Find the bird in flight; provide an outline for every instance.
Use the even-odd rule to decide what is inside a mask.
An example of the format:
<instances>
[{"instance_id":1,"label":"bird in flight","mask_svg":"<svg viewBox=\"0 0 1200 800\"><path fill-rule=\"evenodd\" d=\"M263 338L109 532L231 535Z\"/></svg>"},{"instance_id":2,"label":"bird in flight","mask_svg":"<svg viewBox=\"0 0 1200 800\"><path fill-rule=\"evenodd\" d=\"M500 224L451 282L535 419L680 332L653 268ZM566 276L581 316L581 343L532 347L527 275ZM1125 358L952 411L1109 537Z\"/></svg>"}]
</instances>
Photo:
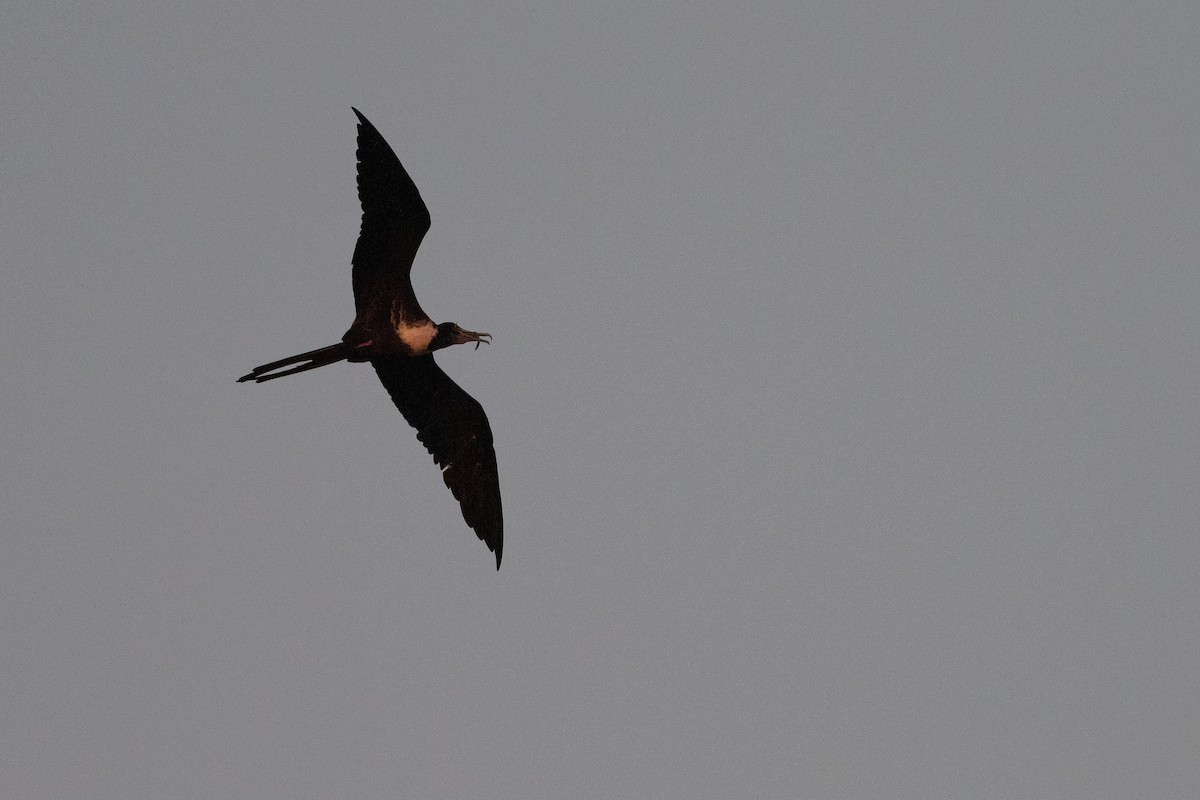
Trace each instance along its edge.
<instances>
[{"instance_id":1,"label":"bird in flight","mask_svg":"<svg viewBox=\"0 0 1200 800\"><path fill-rule=\"evenodd\" d=\"M496 459L490 425L482 406L443 372L435 362L431 352L458 343L490 343L490 334L466 330L451 322L435 324L419 305L409 277L415 254L430 225L430 214L413 182L380 132L355 108L358 119L357 186L363 213L360 232L352 260L352 285L357 317L339 343L259 366L237 380L260 383L342 361L370 362L399 410L443 472L443 480L459 502L465 521L495 554L498 570L502 556L503 520Z\"/></svg>"}]
</instances>

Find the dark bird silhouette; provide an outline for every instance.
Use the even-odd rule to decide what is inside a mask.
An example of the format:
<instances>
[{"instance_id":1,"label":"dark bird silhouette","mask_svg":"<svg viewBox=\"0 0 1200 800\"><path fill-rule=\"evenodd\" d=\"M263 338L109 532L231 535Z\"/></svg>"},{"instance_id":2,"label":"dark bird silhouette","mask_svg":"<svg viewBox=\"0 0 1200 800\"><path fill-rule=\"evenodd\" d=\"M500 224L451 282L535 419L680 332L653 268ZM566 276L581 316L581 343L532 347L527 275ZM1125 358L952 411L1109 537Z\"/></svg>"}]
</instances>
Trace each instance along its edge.
<instances>
[{"instance_id":1,"label":"dark bird silhouette","mask_svg":"<svg viewBox=\"0 0 1200 800\"><path fill-rule=\"evenodd\" d=\"M398 409L442 470L444 481L460 504L465 521L495 554L498 570L502 556L503 524L496 458L489 423L482 406L447 376L433 360L432 351L459 343L490 343L490 334L465 330L450 322L435 324L419 305L409 277L415 254L430 225L430 215L414 183L378 130L355 108L358 119L358 192L363 211L361 229L352 260L352 280L356 317L340 343L262 365L237 380L261 383L341 361L370 362Z\"/></svg>"}]
</instances>

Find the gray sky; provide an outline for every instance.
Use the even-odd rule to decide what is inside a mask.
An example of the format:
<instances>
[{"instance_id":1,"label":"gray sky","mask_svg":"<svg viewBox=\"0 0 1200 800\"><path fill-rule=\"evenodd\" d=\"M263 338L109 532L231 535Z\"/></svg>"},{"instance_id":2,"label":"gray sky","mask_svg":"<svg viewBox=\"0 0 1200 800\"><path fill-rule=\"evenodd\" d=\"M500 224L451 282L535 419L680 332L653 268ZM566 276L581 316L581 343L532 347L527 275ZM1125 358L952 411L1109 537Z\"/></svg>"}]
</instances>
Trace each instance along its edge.
<instances>
[{"instance_id":1,"label":"gray sky","mask_svg":"<svg viewBox=\"0 0 1200 800\"><path fill-rule=\"evenodd\" d=\"M0 422L0 796L18 798L586 797L591 798L1190 798L1200 783L1200 499L1200 192L1200 12L1194 3L469 4L285 5L6 3L0 13L2 271ZM337 341L353 317L348 265L358 227L353 104L375 123L412 174L434 217L413 273L418 294L432 316L495 334L494 347L446 351L438 362L487 408L495 432L506 512L505 562L499 573L369 367L343 364L257 387L233 382L251 366Z\"/></svg>"}]
</instances>

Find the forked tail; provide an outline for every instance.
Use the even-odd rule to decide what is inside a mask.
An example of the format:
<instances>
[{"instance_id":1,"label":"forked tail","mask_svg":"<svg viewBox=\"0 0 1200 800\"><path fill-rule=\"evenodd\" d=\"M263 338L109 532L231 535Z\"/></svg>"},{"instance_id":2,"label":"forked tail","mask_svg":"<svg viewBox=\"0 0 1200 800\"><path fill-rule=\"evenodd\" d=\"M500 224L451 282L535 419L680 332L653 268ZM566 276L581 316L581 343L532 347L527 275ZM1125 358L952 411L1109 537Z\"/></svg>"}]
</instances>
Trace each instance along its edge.
<instances>
[{"instance_id":1,"label":"forked tail","mask_svg":"<svg viewBox=\"0 0 1200 800\"><path fill-rule=\"evenodd\" d=\"M313 369L347 359L355 348L343 342L333 345L297 355L256 367L250 373L239 378L238 382L254 381L259 383ZM282 371L275 371L287 366L298 365Z\"/></svg>"}]
</instances>

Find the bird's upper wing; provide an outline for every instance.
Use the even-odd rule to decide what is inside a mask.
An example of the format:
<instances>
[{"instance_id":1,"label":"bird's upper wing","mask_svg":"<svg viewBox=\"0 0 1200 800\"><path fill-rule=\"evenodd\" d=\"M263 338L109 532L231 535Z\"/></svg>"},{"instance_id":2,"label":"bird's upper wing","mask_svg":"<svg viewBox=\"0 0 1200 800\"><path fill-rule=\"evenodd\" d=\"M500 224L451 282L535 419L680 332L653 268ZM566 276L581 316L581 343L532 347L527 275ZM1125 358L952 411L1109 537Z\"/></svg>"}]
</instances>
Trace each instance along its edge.
<instances>
[{"instance_id":1,"label":"bird's upper wing","mask_svg":"<svg viewBox=\"0 0 1200 800\"><path fill-rule=\"evenodd\" d=\"M404 308L417 317L424 317L413 295L409 274L417 250L430 225L430 215L416 187L392 149L369 120L354 108L358 119L357 178L358 192L363 212L360 234L353 256L352 282L357 312L379 299L400 297Z\"/></svg>"},{"instance_id":2,"label":"bird's upper wing","mask_svg":"<svg viewBox=\"0 0 1200 800\"><path fill-rule=\"evenodd\" d=\"M371 362L400 412L417 433L417 437L443 469L443 479L461 505L464 520L496 555L497 569L501 559L503 539L503 519L496 458L490 426L482 406L445 374L429 355L410 357L396 354L376 357Z\"/></svg>"}]
</instances>

